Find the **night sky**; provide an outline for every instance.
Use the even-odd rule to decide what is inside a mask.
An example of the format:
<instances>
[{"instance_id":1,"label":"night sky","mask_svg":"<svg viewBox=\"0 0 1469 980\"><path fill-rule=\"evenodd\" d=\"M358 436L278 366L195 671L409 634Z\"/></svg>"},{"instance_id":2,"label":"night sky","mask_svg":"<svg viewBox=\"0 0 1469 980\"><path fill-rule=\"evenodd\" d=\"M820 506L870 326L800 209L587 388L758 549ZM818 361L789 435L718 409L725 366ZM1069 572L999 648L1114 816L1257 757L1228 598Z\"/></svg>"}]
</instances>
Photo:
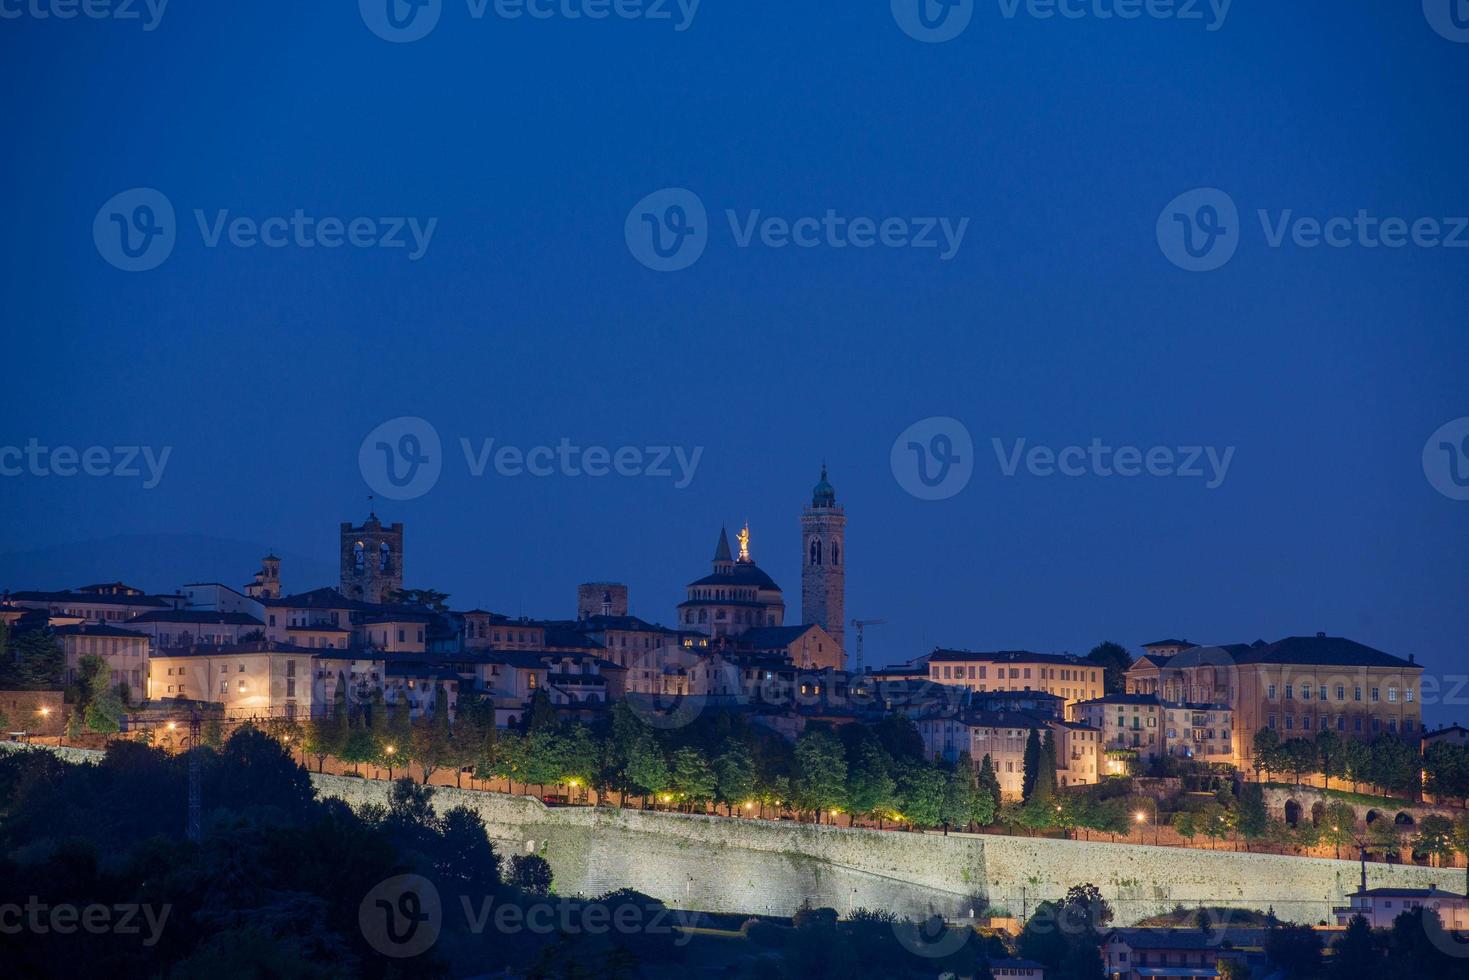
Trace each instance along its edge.
<instances>
[{"instance_id":1,"label":"night sky","mask_svg":"<svg viewBox=\"0 0 1469 980\"><path fill-rule=\"evenodd\" d=\"M1099 640L1235 642L1328 630L1419 661L1444 676L1469 674L1469 502L1438 493L1424 469L1424 445L1440 426L1469 415L1469 248L1271 245L1258 216L1449 218L1469 214L1469 46L1436 33L1418 2L1236 2L1216 31L1205 20L1006 17L1009 2L978 2L967 31L942 44L905 35L885 1L704 0L686 31L669 20L474 17L464 0L445 0L438 26L416 43L388 43L369 30L355 3L171 3L154 30L120 20L0 19L3 353L0 446L171 447L163 478L16 473L0 479L0 588L52 588L155 573L124 548L73 548L32 575L13 557L126 534L146 543L203 534L285 554L287 588L314 588L335 560L337 525L369 510L358 447L376 426L403 415L427 419L442 440L441 478L421 497L374 502L380 517L408 525L408 584L451 592L455 606L570 617L576 582L607 577L630 583L634 613L667 623L686 583L705 573L721 525L751 524L753 553L799 610L799 516L824 459L848 516L848 615L889 620L869 634L869 662L907 660L934 645L1084 652ZM703 448L694 478L471 475L459 443ZM992 444L1234 448L1226 478L1005 475ZM969 219L959 250L739 245L725 211L738 216ZM193 212L219 216L437 220L426 248L207 246ZM663 188L688 188L708 208L707 249L689 268L665 274L640 264L624 237L633 205ZM1238 253L1217 271L1185 272L1162 251L1155 227L1169 202L1195 188L1220 188L1238 207ZM895 476L889 453L900 433L927 417L957 418L973 439L972 480L947 500L919 500ZM158 189L177 212L175 248L156 269L128 273L108 262L93 232L105 201L135 187ZM220 568L202 553L197 564L138 584L156 590L215 576L242 586L255 565ZM1469 722L1469 688L1427 718Z\"/></svg>"}]
</instances>

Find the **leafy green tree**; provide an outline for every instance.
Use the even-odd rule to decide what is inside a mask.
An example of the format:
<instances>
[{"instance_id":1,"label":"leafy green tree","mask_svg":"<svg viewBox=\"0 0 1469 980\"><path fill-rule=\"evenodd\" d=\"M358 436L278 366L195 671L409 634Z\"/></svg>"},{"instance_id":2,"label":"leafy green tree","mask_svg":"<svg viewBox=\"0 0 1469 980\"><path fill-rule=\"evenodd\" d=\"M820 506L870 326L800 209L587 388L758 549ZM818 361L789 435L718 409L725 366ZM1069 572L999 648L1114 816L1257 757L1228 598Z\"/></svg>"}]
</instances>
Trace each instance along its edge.
<instances>
[{"instance_id":1,"label":"leafy green tree","mask_svg":"<svg viewBox=\"0 0 1469 980\"><path fill-rule=\"evenodd\" d=\"M881 814L889 812L895 804L897 786L892 774L892 761L876 738L868 737L860 742L849 764L847 794L848 804L854 814L881 818Z\"/></svg>"},{"instance_id":2,"label":"leafy green tree","mask_svg":"<svg viewBox=\"0 0 1469 980\"><path fill-rule=\"evenodd\" d=\"M557 785L567 778L564 750L566 740L559 729L552 727L539 727L526 732L522 742L521 779L526 783L536 785L543 794L546 785Z\"/></svg>"},{"instance_id":3,"label":"leafy green tree","mask_svg":"<svg viewBox=\"0 0 1469 980\"><path fill-rule=\"evenodd\" d=\"M1261 728L1253 734L1252 765L1256 773L1257 779L1283 769L1281 754L1281 739L1277 731L1271 728Z\"/></svg>"},{"instance_id":4,"label":"leafy green tree","mask_svg":"<svg viewBox=\"0 0 1469 980\"><path fill-rule=\"evenodd\" d=\"M990 810L991 816L985 825L992 825L994 820L998 818L1003 802L1003 796L997 770L990 755L986 753L982 759L977 780L978 787L981 793L989 796L991 800Z\"/></svg>"},{"instance_id":5,"label":"leafy green tree","mask_svg":"<svg viewBox=\"0 0 1469 980\"><path fill-rule=\"evenodd\" d=\"M1335 848L1335 856L1340 859L1342 847L1352 848L1356 840L1356 815L1354 809L1347 803L1340 801L1333 801L1326 806L1320 827L1322 844Z\"/></svg>"},{"instance_id":6,"label":"leafy green tree","mask_svg":"<svg viewBox=\"0 0 1469 980\"><path fill-rule=\"evenodd\" d=\"M1268 833L1270 820L1268 810L1265 804L1263 787L1257 784L1245 784L1241 789L1237 810L1236 826L1239 834L1245 841L1247 849L1251 844L1264 838Z\"/></svg>"},{"instance_id":7,"label":"leafy green tree","mask_svg":"<svg viewBox=\"0 0 1469 980\"><path fill-rule=\"evenodd\" d=\"M1342 746L1344 741L1338 733L1330 729L1322 729L1316 735L1314 742L1317 769L1323 776L1323 786L1328 786L1331 779L1340 779L1346 775L1346 761L1342 752Z\"/></svg>"},{"instance_id":8,"label":"leafy green tree","mask_svg":"<svg viewBox=\"0 0 1469 980\"><path fill-rule=\"evenodd\" d=\"M920 763L909 765L901 770L898 779L898 794L901 801L903 817L913 826L928 827L937 826L942 820L944 790L946 782L943 772L929 765Z\"/></svg>"},{"instance_id":9,"label":"leafy green tree","mask_svg":"<svg viewBox=\"0 0 1469 980\"><path fill-rule=\"evenodd\" d=\"M672 758L672 788L682 801L701 808L716 796L717 782L713 768L702 752L691 746L683 746L675 751Z\"/></svg>"},{"instance_id":10,"label":"leafy green tree","mask_svg":"<svg viewBox=\"0 0 1469 980\"><path fill-rule=\"evenodd\" d=\"M551 702L549 694L544 687L538 689L532 694L529 710L525 713L524 728L528 732L559 727L560 720Z\"/></svg>"},{"instance_id":11,"label":"leafy green tree","mask_svg":"<svg viewBox=\"0 0 1469 980\"><path fill-rule=\"evenodd\" d=\"M1421 784L1421 758L1416 748L1397 736L1385 734L1369 742L1369 781L1388 795L1411 798Z\"/></svg>"},{"instance_id":12,"label":"leafy green tree","mask_svg":"<svg viewBox=\"0 0 1469 980\"><path fill-rule=\"evenodd\" d=\"M1308 980L1317 976L1321 969L1323 945L1321 937L1309 926L1293 925L1283 925L1268 931L1265 943L1266 952L1270 960L1291 980Z\"/></svg>"},{"instance_id":13,"label":"leafy green tree","mask_svg":"<svg viewBox=\"0 0 1469 980\"><path fill-rule=\"evenodd\" d=\"M812 812L820 823L822 811L841 807L846 804L847 765L843 746L835 736L824 730L808 730L798 738L795 748L795 774L794 789L796 806L800 809Z\"/></svg>"},{"instance_id":14,"label":"leafy green tree","mask_svg":"<svg viewBox=\"0 0 1469 980\"><path fill-rule=\"evenodd\" d=\"M975 800L978 795L973 782L973 767L966 753L952 771L946 773L944 793L941 808L941 822L948 828L965 828L970 822L975 809Z\"/></svg>"},{"instance_id":15,"label":"leafy green tree","mask_svg":"<svg viewBox=\"0 0 1469 980\"><path fill-rule=\"evenodd\" d=\"M649 797L665 793L669 787L671 780L669 765L662 749L654 735L649 731L644 731L633 745L626 768L629 785L632 791L643 798L645 808Z\"/></svg>"},{"instance_id":16,"label":"leafy green tree","mask_svg":"<svg viewBox=\"0 0 1469 980\"><path fill-rule=\"evenodd\" d=\"M724 741L720 754L715 758L713 765L716 782L716 799L726 806L727 812L732 815L734 808L753 800L756 794L755 766L753 758L747 746L740 740L731 738Z\"/></svg>"},{"instance_id":17,"label":"leafy green tree","mask_svg":"<svg viewBox=\"0 0 1469 980\"><path fill-rule=\"evenodd\" d=\"M450 724L447 692L442 685L438 685L435 694L435 706L432 714L425 713L410 723L410 754L414 763L422 773L424 785L428 783L433 773L447 765L452 764L453 758L450 740Z\"/></svg>"},{"instance_id":18,"label":"leafy green tree","mask_svg":"<svg viewBox=\"0 0 1469 980\"><path fill-rule=\"evenodd\" d=\"M8 646L9 658L0 657L3 662L5 684L16 689L27 690L58 690L64 686L66 669L64 649L48 627L10 632Z\"/></svg>"},{"instance_id":19,"label":"leafy green tree","mask_svg":"<svg viewBox=\"0 0 1469 980\"><path fill-rule=\"evenodd\" d=\"M80 665L88 692L84 710L84 719L88 729L99 734L110 735L119 731L126 710L117 691L110 681L110 673L106 664L100 657L89 655L81 658Z\"/></svg>"},{"instance_id":20,"label":"leafy green tree","mask_svg":"<svg viewBox=\"0 0 1469 980\"><path fill-rule=\"evenodd\" d=\"M1176 833L1191 844L1199 834L1200 830L1197 815L1190 811L1182 811L1174 815L1171 824Z\"/></svg>"},{"instance_id":21,"label":"leafy green tree","mask_svg":"<svg viewBox=\"0 0 1469 980\"><path fill-rule=\"evenodd\" d=\"M432 589L399 589L388 592L386 600L389 604L402 605L427 608L439 613L445 613L449 611L447 601L449 594Z\"/></svg>"},{"instance_id":22,"label":"leafy green tree","mask_svg":"<svg viewBox=\"0 0 1469 980\"><path fill-rule=\"evenodd\" d=\"M1431 745L1424 754L1423 763L1426 788L1438 801L1457 800L1461 807L1469 805L1469 747L1438 741Z\"/></svg>"},{"instance_id":23,"label":"leafy green tree","mask_svg":"<svg viewBox=\"0 0 1469 980\"><path fill-rule=\"evenodd\" d=\"M560 740L561 768L560 780L567 785L595 787L599 784L602 767L603 748L595 734L584 724L573 722L562 731Z\"/></svg>"},{"instance_id":24,"label":"leafy green tree","mask_svg":"<svg viewBox=\"0 0 1469 980\"><path fill-rule=\"evenodd\" d=\"M354 772L359 772L361 764L369 764L375 761L380 755L378 744L371 729L363 717L359 717L355 723L350 725L347 736L337 754L342 762L352 765Z\"/></svg>"},{"instance_id":25,"label":"leafy green tree","mask_svg":"<svg viewBox=\"0 0 1469 980\"><path fill-rule=\"evenodd\" d=\"M1230 808L1213 801L1204 807L1199 816L1199 830L1202 835L1210 839L1212 849L1216 842L1226 841L1237 825L1237 813Z\"/></svg>"},{"instance_id":26,"label":"leafy green tree","mask_svg":"<svg viewBox=\"0 0 1469 980\"><path fill-rule=\"evenodd\" d=\"M1415 852L1429 855L1431 859L1440 866L1452 859L1455 850L1454 841L1454 823L1450 818L1437 814L1430 814L1422 818L1418 825L1418 829L1412 840L1412 847Z\"/></svg>"},{"instance_id":27,"label":"leafy green tree","mask_svg":"<svg viewBox=\"0 0 1469 980\"><path fill-rule=\"evenodd\" d=\"M1125 676L1133 661L1131 654L1122 646L1112 641L1104 641L1092 649L1087 655L1088 660L1104 669L1104 693L1109 695L1125 693L1126 685Z\"/></svg>"},{"instance_id":28,"label":"leafy green tree","mask_svg":"<svg viewBox=\"0 0 1469 980\"><path fill-rule=\"evenodd\" d=\"M1402 835L1400 830L1389 817L1377 820L1368 826L1367 841L1369 848L1386 856L1396 856L1402 848Z\"/></svg>"},{"instance_id":29,"label":"leafy green tree","mask_svg":"<svg viewBox=\"0 0 1469 980\"><path fill-rule=\"evenodd\" d=\"M1039 730L1032 728L1028 734L1023 755L1022 800L1029 801L1034 793L1043 767L1044 749Z\"/></svg>"},{"instance_id":30,"label":"leafy green tree","mask_svg":"<svg viewBox=\"0 0 1469 980\"><path fill-rule=\"evenodd\" d=\"M211 717L202 725L201 734L201 740L204 746L213 749L218 750L223 746L224 740L222 725L218 717Z\"/></svg>"}]
</instances>

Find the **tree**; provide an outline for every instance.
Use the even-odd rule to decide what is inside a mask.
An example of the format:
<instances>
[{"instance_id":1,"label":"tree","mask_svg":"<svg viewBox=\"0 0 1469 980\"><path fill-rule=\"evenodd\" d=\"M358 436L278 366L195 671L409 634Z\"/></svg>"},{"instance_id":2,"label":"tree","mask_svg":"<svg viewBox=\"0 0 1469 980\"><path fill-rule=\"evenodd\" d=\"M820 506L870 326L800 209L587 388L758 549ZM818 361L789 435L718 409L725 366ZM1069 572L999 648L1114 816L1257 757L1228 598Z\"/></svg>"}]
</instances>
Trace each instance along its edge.
<instances>
[{"instance_id":1,"label":"tree","mask_svg":"<svg viewBox=\"0 0 1469 980\"><path fill-rule=\"evenodd\" d=\"M1125 674L1134 661L1131 655L1123 646L1112 641L1102 641L1087 654L1087 660L1103 668L1104 674L1104 693L1109 695L1125 693L1126 685Z\"/></svg>"},{"instance_id":2,"label":"tree","mask_svg":"<svg viewBox=\"0 0 1469 980\"><path fill-rule=\"evenodd\" d=\"M1341 848L1352 846L1356 840L1356 815L1354 809L1347 803L1340 801L1333 801L1326 806L1320 827L1322 844L1334 847L1336 858L1341 858Z\"/></svg>"},{"instance_id":3,"label":"tree","mask_svg":"<svg viewBox=\"0 0 1469 980\"><path fill-rule=\"evenodd\" d=\"M1457 800L1462 807L1469 803L1469 747L1438 741L1431 745L1424 754L1423 763L1426 788L1438 801Z\"/></svg>"},{"instance_id":4,"label":"tree","mask_svg":"<svg viewBox=\"0 0 1469 980\"><path fill-rule=\"evenodd\" d=\"M1284 765L1293 775L1294 781L1298 786L1306 774L1317 771L1318 760L1315 742L1302 738L1292 738L1281 744L1280 753Z\"/></svg>"},{"instance_id":5,"label":"tree","mask_svg":"<svg viewBox=\"0 0 1469 980\"><path fill-rule=\"evenodd\" d=\"M685 801L692 805L702 806L715 797L718 784L713 769L701 751L689 746L684 746L675 751L673 756L672 775L673 790Z\"/></svg>"},{"instance_id":6,"label":"tree","mask_svg":"<svg viewBox=\"0 0 1469 980\"><path fill-rule=\"evenodd\" d=\"M514 855L510 863L510 883L524 891L534 895L545 896L550 894L553 884L553 874L549 863L538 854Z\"/></svg>"},{"instance_id":7,"label":"tree","mask_svg":"<svg viewBox=\"0 0 1469 980\"><path fill-rule=\"evenodd\" d=\"M992 824L999 814L1003 801L1003 797L997 771L990 755L986 753L982 760L977 780L979 790L983 794L987 794L991 800L990 810L991 816L987 824Z\"/></svg>"},{"instance_id":8,"label":"tree","mask_svg":"<svg viewBox=\"0 0 1469 980\"><path fill-rule=\"evenodd\" d=\"M1341 751L1343 740L1336 732L1330 729L1322 729L1317 734L1314 741L1317 768L1323 774L1323 786L1328 786L1331 779L1345 776L1345 760Z\"/></svg>"},{"instance_id":9,"label":"tree","mask_svg":"<svg viewBox=\"0 0 1469 980\"><path fill-rule=\"evenodd\" d=\"M912 826L937 826L942 820L945 779L943 771L922 763L909 766L901 772L898 778L898 793L901 803L903 816Z\"/></svg>"},{"instance_id":10,"label":"tree","mask_svg":"<svg viewBox=\"0 0 1469 980\"><path fill-rule=\"evenodd\" d=\"M797 741L795 748L795 762L796 778L794 783L795 801L798 808L812 812L819 823L822 818L822 811L844 806L847 774L847 765L843 747L835 736L824 730L807 730Z\"/></svg>"},{"instance_id":11,"label":"tree","mask_svg":"<svg viewBox=\"0 0 1469 980\"><path fill-rule=\"evenodd\" d=\"M96 657L82 657L84 670L89 676L90 695L85 708L85 723L91 731L106 735L118 733L126 711L116 688L112 685L105 662Z\"/></svg>"},{"instance_id":12,"label":"tree","mask_svg":"<svg viewBox=\"0 0 1469 980\"><path fill-rule=\"evenodd\" d=\"M1415 852L1426 854L1440 866L1452 858L1455 851L1454 832L1454 822L1447 817L1437 814L1431 814L1422 817L1412 841L1412 847Z\"/></svg>"},{"instance_id":13,"label":"tree","mask_svg":"<svg viewBox=\"0 0 1469 980\"><path fill-rule=\"evenodd\" d=\"M1388 818L1375 820L1368 828L1367 837L1370 849L1380 852L1386 858L1396 858L1401 850L1402 844L1401 832L1392 820Z\"/></svg>"},{"instance_id":14,"label":"tree","mask_svg":"<svg viewBox=\"0 0 1469 980\"><path fill-rule=\"evenodd\" d=\"M561 780L568 785L593 787L598 784L601 771L602 748L593 732L587 726L574 721L561 732L560 744Z\"/></svg>"},{"instance_id":15,"label":"tree","mask_svg":"<svg viewBox=\"0 0 1469 980\"><path fill-rule=\"evenodd\" d=\"M1376 980L1381 974L1380 954L1371 929L1365 918L1356 914L1349 920L1346 930L1332 942L1333 955L1327 976L1332 980Z\"/></svg>"},{"instance_id":16,"label":"tree","mask_svg":"<svg viewBox=\"0 0 1469 980\"><path fill-rule=\"evenodd\" d=\"M671 780L671 776L666 758L654 735L649 731L644 731L632 746L626 769L628 783L635 793L643 797L645 807L650 796L665 793Z\"/></svg>"},{"instance_id":17,"label":"tree","mask_svg":"<svg viewBox=\"0 0 1469 980\"><path fill-rule=\"evenodd\" d=\"M1394 735L1384 734L1369 743L1369 781L1386 794L1410 798L1421 784L1421 758L1417 750L1406 741Z\"/></svg>"},{"instance_id":18,"label":"tree","mask_svg":"<svg viewBox=\"0 0 1469 980\"><path fill-rule=\"evenodd\" d=\"M1032 727L1028 734L1023 756L1022 800L1029 801L1035 791L1043 765L1044 750L1039 730Z\"/></svg>"},{"instance_id":19,"label":"tree","mask_svg":"<svg viewBox=\"0 0 1469 980\"><path fill-rule=\"evenodd\" d=\"M432 589L398 589L389 591L385 599L389 604L410 606L427 608L439 613L445 613L449 611L447 601L449 594Z\"/></svg>"},{"instance_id":20,"label":"tree","mask_svg":"<svg viewBox=\"0 0 1469 980\"><path fill-rule=\"evenodd\" d=\"M559 726L559 718L551 702L549 694L545 688L541 687L534 692L530 700L530 706L524 717L524 731L529 732L553 728Z\"/></svg>"},{"instance_id":21,"label":"tree","mask_svg":"<svg viewBox=\"0 0 1469 980\"><path fill-rule=\"evenodd\" d=\"M201 740L204 746L213 749L218 750L222 747L224 740L222 723L218 717L211 717L202 725Z\"/></svg>"},{"instance_id":22,"label":"tree","mask_svg":"<svg viewBox=\"0 0 1469 980\"><path fill-rule=\"evenodd\" d=\"M1252 842L1260 840L1268 833L1270 821L1268 811L1265 804L1263 788L1257 784L1247 784L1242 787L1237 808L1236 826L1241 837L1245 840L1247 849Z\"/></svg>"},{"instance_id":23,"label":"tree","mask_svg":"<svg viewBox=\"0 0 1469 980\"><path fill-rule=\"evenodd\" d=\"M8 632L8 657L0 657L3 662L5 685L22 690L57 690L63 688L66 670L64 650L49 628L37 628Z\"/></svg>"},{"instance_id":24,"label":"tree","mask_svg":"<svg viewBox=\"0 0 1469 980\"><path fill-rule=\"evenodd\" d=\"M734 807L753 800L756 792L754 762L747 746L741 741L732 738L726 740L719 755L715 759L713 765L716 783L716 799L726 806L728 813L732 815Z\"/></svg>"},{"instance_id":25,"label":"tree","mask_svg":"<svg viewBox=\"0 0 1469 980\"><path fill-rule=\"evenodd\" d=\"M353 765L353 772L358 772L361 765L373 763L380 755L378 744L364 717L359 716L355 723L351 723L346 737L336 754L341 761Z\"/></svg>"},{"instance_id":26,"label":"tree","mask_svg":"<svg viewBox=\"0 0 1469 980\"><path fill-rule=\"evenodd\" d=\"M941 821L946 828L967 826L975 809L975 799L978 795L973 784L973 768L966 753L958 765L946 775L943 799L941 806Z\"/></svg>"},{"instance_id":27,"label":"tree","mask_svg":"<svg viewBox=\"0 0 1469 980\"><path fill-rule=\"evenodd\" d=\"M1267 957L1292 980L1305 980L1316 977L1321 968L1323 942L1319 935L1308 926L1284 925L1269 930L1265 943Z\"/></svg>"},{"instance_id":28,"label":"tree","mask_svg":"<svg viewBox=\"0 0 1469 980\"><path fill-rule=\"evenodd\" d=\"M426 713L410 724L410 753L414 762L423 774L423 782L427 784L433 773L452 761L449 730L450 726L447 693L442 685L438 685L435 696L435 707L431 715Z\"/></svg>"},{"instance_id":29,"label":"tree","mask_svg":"<svg viewBox=\"0 0 1469 980\"><path fill-rule=\"evenodd\" d=\"M876 815L881 821L881 814L890 811L894 805L896 793L896 782L892 775L892 761L876 738L868 737L862 740L853 754L848 769L847 799L849 807L855 815L871 816Z\"/></svg>"},{"instance_id":30,"label":"tree","mask_svg":"<svg viewBox=\"0 0 1469 980\"><path fill-rule=\"evenodd\" d=\"M1270 773L1281 768L1280 748L1282 739L1274 728L1262 728L1255 732L1253 739L1252 765L1258 780L1263 773L1267 778Z\"/></svg>"},{"instance_id":31,"label":"tree","mask_svg":"<svg viewBox=\"0 0 1469 980\"><path fill-rule=\"evenodd\" d=\"M1236 825L1237 817L1234 811L1217 802L1211 802L1204 807L1199 816L1198 828L1201 834L1211 840L1211 850L1216 842L1227 840Z\"/></svg>"},{"instance_id":32,"label":"tree","mask_svg":"<svg viewBox=\"0 0 1469 980\"><path fill-rule=\"evenodd\" d=\"M1173 829L1183 838L1191 844L1199 833L1199 828L1196 814L1190 811L1182 811L1174 815L1172 821Z\"/></svg>"}]
</instances>

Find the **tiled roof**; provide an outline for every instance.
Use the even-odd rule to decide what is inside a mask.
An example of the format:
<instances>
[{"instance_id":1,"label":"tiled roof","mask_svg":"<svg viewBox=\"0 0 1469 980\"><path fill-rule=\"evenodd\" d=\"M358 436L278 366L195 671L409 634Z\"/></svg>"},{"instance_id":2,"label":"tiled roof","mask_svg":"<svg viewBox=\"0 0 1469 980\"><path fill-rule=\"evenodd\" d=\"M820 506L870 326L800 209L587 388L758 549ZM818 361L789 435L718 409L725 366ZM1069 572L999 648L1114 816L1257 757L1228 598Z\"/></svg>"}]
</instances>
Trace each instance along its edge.
<instances>
[{"instance_id":1,"label":"tiled roof","mask_svg":"<svg viewBox=\"0 0 1469 980\"><path fill-rule=\"evenodd\" d=\"M254 617L244 613L231 613L197 610L164 610L140 614L128 620L128 624L169 623L211 625L264 626L262 622Z\"/></svg>"},{"instance_id":2,"label":"tiled roof","mask_svg":"<svg viewBox=\"0 0 1469 980\"><path fill-rule=\"evenodd\" d=\"M936 648L920 661L930 662L983 662L1017 664L1032 663L1073 666L1078 665L1101 669L1099 665L1068 654L1047 654L1021 650L981 652L947 648Z\"/></svg>"},{"instance_id":3,"label":"tiled roof","mask_svg":"<svg viewBox=\"0 0 1469 980\"><path fill-rule=\"evenodd\" d=\"M169 607L168 603L160 599L149 596L100 594L74 591L23 591L13 593L10 598L14 601L43 602L66 602L81 605L108 605L149 606L163 608Z\"/></svg>"}]
</instances>

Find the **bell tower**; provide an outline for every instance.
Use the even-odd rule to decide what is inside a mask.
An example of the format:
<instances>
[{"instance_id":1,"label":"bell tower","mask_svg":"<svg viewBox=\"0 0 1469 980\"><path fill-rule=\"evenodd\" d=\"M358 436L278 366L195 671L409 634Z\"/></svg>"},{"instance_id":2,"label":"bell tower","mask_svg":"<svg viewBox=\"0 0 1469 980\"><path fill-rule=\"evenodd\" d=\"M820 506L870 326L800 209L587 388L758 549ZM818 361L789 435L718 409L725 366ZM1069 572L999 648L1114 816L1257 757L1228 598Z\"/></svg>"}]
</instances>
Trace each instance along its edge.
<instances>
[{"instance_id":1,"label":"bell tower","mask_svg":"<svg viewBox=\"0 0 1469 980\"><path fill-rule=\"evenodd\" d=\"M403 526L400 522L385 527L373 512L362 526L355 527L347 521L340 524L340 590L347 598L374 603L385 603L391 593L403 588Z\"/></svg>"},{"instance_id":2,"label":"bell tower","mask_svg":"<svg viewBox=\"0 0 1469 980\"><path fill-rule=\"evenodd\" d=\"M802 513L801 521L803 546L802 563L802 622L820 625L845 649L844 634L845 578L845 535L846 519L843 509L837 505L835 491L828 481L826 467L823 463L820 480L813 490L812 502Z\"/></svg>"}]
</instances>

